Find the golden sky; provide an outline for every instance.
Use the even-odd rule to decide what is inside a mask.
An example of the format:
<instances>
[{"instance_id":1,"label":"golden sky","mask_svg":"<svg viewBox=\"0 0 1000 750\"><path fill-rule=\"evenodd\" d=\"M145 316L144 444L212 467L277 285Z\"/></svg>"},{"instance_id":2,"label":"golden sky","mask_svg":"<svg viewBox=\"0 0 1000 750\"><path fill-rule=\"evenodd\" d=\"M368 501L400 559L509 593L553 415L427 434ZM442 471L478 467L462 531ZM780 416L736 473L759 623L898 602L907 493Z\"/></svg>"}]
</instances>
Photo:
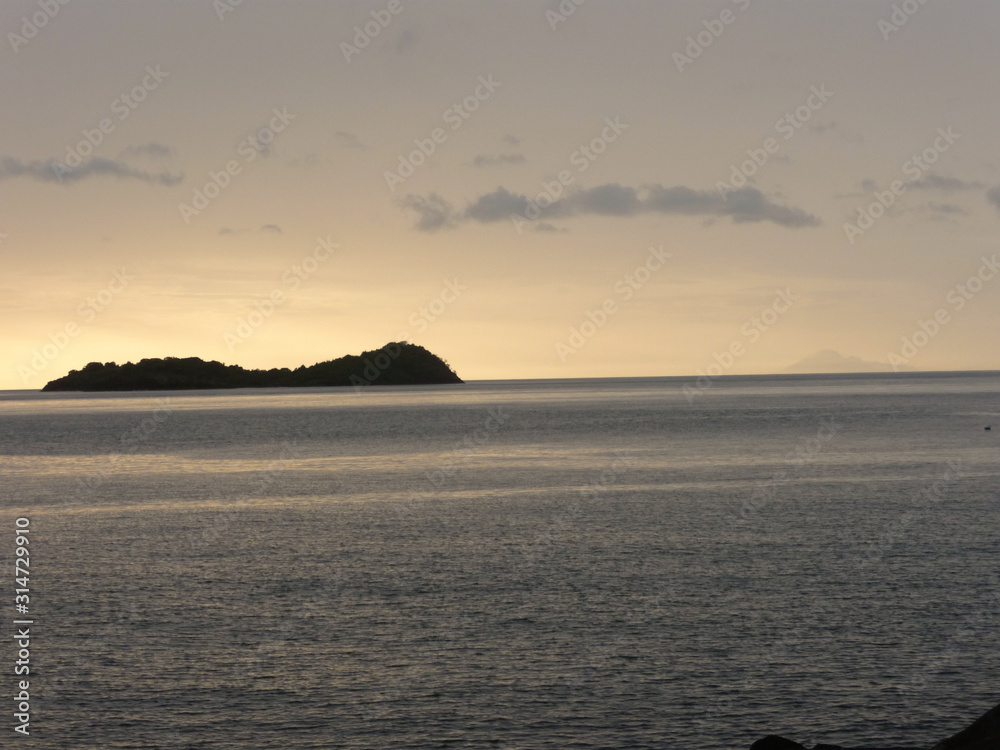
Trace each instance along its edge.
<instances>
[{"instance_id":1,"label":"golden sky","mask_svg":"<svg viewBox=\"0 0 1000 750\"><path fill-rule=\"evenodd\" d=\"M35 388L89 362L192 355L250 367L298 366L407 338L446 358L464 379L715 374L886 368L995 369L999 301L1000 157L997 144L1000 5L993 0L858 3L745 0L667 3L600 0L539 2L134 2L7 0L1 8L0 112L0 389Z\"/></svg>"}]
</instances>

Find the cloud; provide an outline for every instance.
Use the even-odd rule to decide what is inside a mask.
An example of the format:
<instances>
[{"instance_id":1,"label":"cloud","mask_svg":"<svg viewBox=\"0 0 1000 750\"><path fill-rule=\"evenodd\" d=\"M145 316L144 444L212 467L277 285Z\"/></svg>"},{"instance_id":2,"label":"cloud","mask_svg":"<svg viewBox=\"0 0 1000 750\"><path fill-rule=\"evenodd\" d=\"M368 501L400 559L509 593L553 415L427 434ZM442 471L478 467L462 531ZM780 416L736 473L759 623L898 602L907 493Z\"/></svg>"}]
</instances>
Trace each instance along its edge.
<instances>
[{"instance_id":1,"label":"cloud","mask_svg":"<svg viewBox=\"0 0 1000 750\"><path fill-rule=\"evenodd\" d=\"M932 173L928 173L917 179L905 183L908 189L927 191L935 191L950 194L962 191L979 190L985 187L983 183L976 181L968 181L953 177L944 176ZM879 184L871 178L865 178L860 183L861 193L849 193L837 197L852 197L867 196L880 190Z\"/></svg>"},{"instance_id":2,"label":"cloud","mask_svg":"<svg viewBox=\"0 0 1000 750\"><path fill-rule=\"evenodd\" d=\"M864 138L862 134L850 130L835 119L827 122L817 122L807 126L807 130L819 136L829 136L837 139L841 144L849 146L856 146L864 144Z\"/></svg>"},{"instance_id":3,"label":"cloud","mask_svg":"<svg viewBox=\"0 0 1000 750\"><path fill-rule=\"evenodd\" d=\"M728 215L737 223L768 221L789 228L797 228L817 226L822 223L819 218L800 209L773 203L759 189L746 187L728 195L724 205L718 212L722 215Z\"/></svg>"},{"instance_id":4,"label":"cloud","mask_svg":"<svg viewBox=\"0 0 1000 750\"><path fill-rule=\"evenodd\" d=\"M219 235L227 235L246 234L253 233L254 230L243 228L238 228L234 229L229 227L221 227L218 232ZM259 227L255 233L268 233L283 234L282 228L276 224L266 224Z\"/></svg>"},{"instance_id":5,"label":"cloud","mask_svg":"<svg viewBox=\"0 0 1000 750\"><path fill-rule=\"evenodd\" d=\"M643 202L633 188L611 183L575 193L571 201L577 213L616 216L632 216L643 211Z\"/></svg>"},{"instance_id":6,"label":"cloud","mask_svg":"<svg viewBox=\"0 0 1000 750\"><path fill-rule=\"evenodd\" d=\"M937 190L942 192L949 193L965 190L978 190L984 187L983 183L966 181L956 178L929 173L918 179L910 183L910 187L917 190Z\"/></svg>"},{"instance_id":7,"label":"cloud","mask_svg":"<svg viewBox=\"0 0 1000 750\"><path fill-rule=\"evenodd\" d=\"M426 197L415 195L408 195L399 202L404 206L419 213L419 218L416 228L420 230L429 232L452 227L456 221L452 206L439 195L432 193Z\"/></svg>"},{"instance_id":8,"label":"cloud","mask_svg":"<svg viewBox=\"0 0 1000 750\"><path fill-rule=\"evenodd\" d=\"M568 230L564 228L559 228L548 222L539 222L534 225L534 231L539 232L558 233L567 232Z\"/></svg>"},{"instance_id":9,"label":"cloud","mask_svg":"<svg viewBox=\"0 0 1000 750\"><path fill-rule=\"evenodd\" d=\"M522 213L527 209L528 201L526 196L512 193L499 186L495 191L481 196L466 208L463 214L463 218L477 221L481 223L487 223L506 219L513 213Z\"/></svg>"},{"instance_id":10,"label":"cloud","mask_svg":"<svg viewBox=\"0 0 1000 750\"><path fill-rule=\"evenodd\" d=\"M516 146L520 144L521 140L520 138L514 135L510 134L506 134L503 138L504 142L512 146Z\"/></svg>"},{"instance_id":11,"label":"cloud","mask_svg":"<svg viewBox=\"0 0 1000 750\"><path fill-rule=\"evenodd\" d=\"M467 206L461 215L460 219L486 223L508 220L512 214L526 215L531 205L527 196L510 192L499 186L495 191L481 196L475 201ZM539 214L534 218L542 218L571 215L572 211L565 201L557 201L539 207Z\"/></svg>"},{"instance_id":12,"label":"cloud","mask_svg":"<svg viewBox=\"0 0 1000 750\"><path fill-rule=\"evenodd\" d=\"M367 148L359 139L356 133L345 131L336 131L335 137L339 145L345 148L360 150L364 150Z\"/></svg>"},{"instance_id":13,"label":"cloud","mask_svg":"<svg viewBox=\"0 0 1000 750\"><path fill-rule=\"evenodd\" d=\"M927 205L928 210L936 214L943 215L967 215L968 213L965 209L955 204L943 203L939 203L931 201Z\"/></svg>"},{"instance_id":14,"label":"cloud","mask_svg":"<svg viewBox=\"0 0 1000 750\"><path fill-rule=\"evenodd\" d=\"M807 126L809 130L818 134L822 134L829 131L836 131L839 127L837 121L832 121L828 123L818 123Z\"/></svg>"},{"instance_id":15,"label":"cloud","mask_svg":"<svg viewBox=\"0 0 1000 750\"><path fill-rule=\"evenodd\" d=\"M149 143L130 146L121 154L124 156L147 156L157 158L165 158L173 156L173 149L166 145L155 142L149 142Z\"/></svg>"},{"instance_id":16,"label":"cloud","mask_svg":"<svg viewBox=\"0 0 1000 750\"><path fill-rule=\"evenodd\" d=\"M529 200L525 195L513 193L502 187L478 197L458 215L440 196L432 195L425 199L418 196L408 196L403 204L421 214L417 227L426 231L455 226L460 221L487 223L508 220L514 215L525 221L584 215L627 217L653 213L672 215L728 217L735 223L770 222L790 228L813 227L822 223L819 218L798 208L776 204L756 188L746 187L729 192L724 199L717 191L700 191L684 186L665 187L656 183L639 189L612 183L592 188L579 190L562 199L550 202Z\"/></svg>"},{"instance_id":17,"label":"cloud","mask_svg":"<svg viewBox=\"0 0 1000 750\"><path fill-rule=\"evenodd\" d=\"M517 164L526 162L526 158L522 154L508 153L502 153L496 156L482 155L476 156L472 163L475 167L483 167L504 164Z\"/></svg>"},{"instance_id":18,"label":"cloud","mask_svg":"<svg viewBox=\"0 0 1000 750\"><path fill-rule=\"evenodd\" d=\"M716 191L699 191L683 186L677 186L666 188L660 185L655 185L650 188L650 192L647 200L651 209L659 213L670 214L695 215L718 214L720 208L728 202ZM754 188L742 188L732 192L731 195L739 198L738 194L748 191L759 192Z\"/></svg>"},{"instance_id":19,"label":"cloud","mask_svg":"<svg viewBox=\"0 0 1000 750\"><path fill-rule=\"evenodd\" d=\"M993 205L1000 211L1000 186L996 186L988 191L986 194L988 201Z\"/></svg>"},{"instance_id":20,"label":"cloud","mask_svg":"<svg viewBox=\"0 0 1000 750\"><path fill-rule=\"evenodd\" d=\"M819 218L800 209L774 203L761 191L752 187L745 187L729 192L724 198L716 190L700 191L684 186L665 187L658 184L647 186L644 200L634 189L610 184L575 193L570 199L581 212L623 216L645 213L656 213L671 215L730 217L736 223L768 221L790 228L817 226L821 223Z\"/></svg>"},{"instance_id":21,"label":"cloud","mask_svg":"<svg viewBox=\"0 0 1000 750\"><path fill-rule=\"evenodd\" d=\"M410 27L402 31L394 42L394 48L397 53L401 53L410 48L416 42L416 36Z\"/></svg>"},{"instance_id":22,"label":"cloud","mask_svg":"<svg viewBox=\"0 0 1000 750\"><path fill-rule=\"evenodd\" d=\"M152 173L129 166L123 161L97 157L86 160L74 168L62 164L55 159L26 161L11 157L1 157L0 162L0 180L24 177L46 182L74 183L91 177L104 176L111 176L121 179L132 179L154 184L170 186L180 183L183 179L183 175L164 172Z\"/></svg>"}]
</instances>

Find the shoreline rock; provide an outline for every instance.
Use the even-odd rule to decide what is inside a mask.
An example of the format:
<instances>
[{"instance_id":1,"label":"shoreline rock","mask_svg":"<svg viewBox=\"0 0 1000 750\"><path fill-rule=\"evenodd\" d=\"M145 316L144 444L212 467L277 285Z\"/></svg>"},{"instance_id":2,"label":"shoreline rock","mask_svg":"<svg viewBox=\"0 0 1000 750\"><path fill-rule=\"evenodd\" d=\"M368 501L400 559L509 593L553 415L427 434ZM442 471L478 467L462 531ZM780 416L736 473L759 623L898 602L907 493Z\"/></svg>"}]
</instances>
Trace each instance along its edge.
<instances>
[{"instance_id":1,"label":"shoreline rock","mask_svg":"<svg viewBox=\"0 0 1000 750\"><path fill-rule=\"evenodd\" d=\"M1000 704L988 711L967 728L933 746L930 750L998 750L1000 746Z\"/></svg>"},{"instance_id":2,"label":"shoreline rock","mask_svg":"<svg viewBox=\"0 0 1000 750\"><path fill-rule=\"evenodd\" d=\"M948 738L929 747L930 750L1000 750L1000 703L981 716L969 726ZM809 750L803 745L778 735L769 735L755 742L750 746L750 750ZM926 746L919 748L879 747L848 748L837 745L819 744L811 750L928 750Z\"/></svg>"}]
</instances>

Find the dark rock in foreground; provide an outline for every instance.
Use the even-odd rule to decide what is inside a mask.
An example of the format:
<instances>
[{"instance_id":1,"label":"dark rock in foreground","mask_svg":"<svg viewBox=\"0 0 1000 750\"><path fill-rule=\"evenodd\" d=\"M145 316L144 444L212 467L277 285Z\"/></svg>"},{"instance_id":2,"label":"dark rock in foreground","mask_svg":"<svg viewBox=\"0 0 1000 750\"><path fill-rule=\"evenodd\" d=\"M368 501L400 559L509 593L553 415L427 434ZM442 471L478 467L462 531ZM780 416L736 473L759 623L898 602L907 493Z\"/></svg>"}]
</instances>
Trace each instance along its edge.
<instances>
[{"instance_id":1,"label":"dark rock in foreground","mask_svg":"<svg viewBox=\"0 0 1000 750\"><path fill-rule=\"evenodd\" d=\"M932 750L1000 750L1000 704L989 711L967 728L953 736L933 746Z\"/></svg>"},{"instance_id":2,"label":"dark rock in foreground","mask_svg":"<svg viewBox=\"0 0 1000 750\"><path fill-rule=\"evenodd\" d=\"M989 711L967 728L949 738L934 745L929 750L1000 750L1000 704ZM777 735L770 735L752 744L750 750L808 750L802 745ZM845 748L835 745L820 744L815 746L812 750L926 750L926 748Z\"/></svg>"},{"instance_id":3,"label":"dark rock in foreground","mask_svg":"<svg viewBox=\"0 0 1000 750\"><path fill-rule=\"evenodd\" d=\"M776 735L770 735L754 743L749 750L808 750L805 746L798 743ZM821 744L814 746L813 750L924 750L921 748L844 748L838 745Z\"/></svg>"},{"instance_id":4,"label":"dark rock in foreground","mask_svg":"<svg viewBox=\"0 0 1000 750\"><path fill-rule=\"evenodd\" d=\"M93 362L45 385L42 391L113 391L345 386L458 384L463 382L446 362L423 347L405 342L393 342L378 349L294 369L248 370L235 365L228 366L216 361L207 362L198 358L144 359L137 363L122 364Z\"/></svg>"}]
</instances>

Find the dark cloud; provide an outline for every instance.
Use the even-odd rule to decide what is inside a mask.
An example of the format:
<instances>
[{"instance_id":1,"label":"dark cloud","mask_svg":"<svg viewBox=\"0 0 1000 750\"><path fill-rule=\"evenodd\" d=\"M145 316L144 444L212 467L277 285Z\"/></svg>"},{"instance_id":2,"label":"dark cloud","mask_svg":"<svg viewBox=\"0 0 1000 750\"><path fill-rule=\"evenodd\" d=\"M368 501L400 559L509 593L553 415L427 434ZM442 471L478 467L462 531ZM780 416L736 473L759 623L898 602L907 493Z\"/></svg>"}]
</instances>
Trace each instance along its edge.
<instances>
[{"instance_id":1,"label":"dark cloud","mask_svg":"<svg viewBox=\"0 0 1000 750\"><path fill-rule=\"evenodd\" d=\"M941 215L967 215L968 213L965 209L955 204L937 203L932 201L927 204L927 208L933 213Z\"/></svg>"},{"instance_id":2,"label":"dark cloud","mask_svg":"<svg viewBox=\"0 0 1000 750\"><path fill-rule=\"evenodd\" d=\"M660 185L654 185L649 188L647 204L651 211L667 214L700 215L719 214L719 207L726 204L725 199L716 191L698 191L684 186L664 187ZM755 189L749 188L742 188L731 192L734 197L737 193Z\"/></svg>"},{"instance_id":3,"label":"dark cloud","mask_svg":"<svg viewBox=\"0 0 1000 750\"><path fill-rule=\"evenodd\" d=\"M613 213L613 209L618 209L615 215L630 215L621 211L631 205L633 213L649 212L692 216L729 217L736 223L745 223L767 221L791 228L818 226L821 222L819 218L800 209L776 204L757 188L745 187L728 192L724 197L717 191L700 191L684 186L665 187L661 185L648 186L645 200L630 200L629 188L614 186L617 190L607 190L608 186L593 189L590 193L599 192L605 203L605 213Z\"/></svg>"},{"instance_id":4,"label":"dark cloud","mask_svg":"<svg viewBox=\"0 0 1000 750\"><path fill-rule=\"evenodd\" d=\"M986 195L989 202L993 205L1000 211L1000 185L987 191Z\"/></svg>"},{"instance_id":5,"label":"dark cloud","mask_svg":"<svg viewBox=\"0 0 1000 750\"><path fill-rule=\"evenodd\" d=\"M397 53L402 53L411 47L416 42L416 36L410 27L402 31L396 39L393 46Z\"/></svg>"},{"instance_id":6,"label":"dark cloud","mask_svg":"<svg viewBox=\"0 0 1000 750\"><path fill-rule=\"evenodd\" d=\"M571 202L577 213L619 216L631 216L641 212L644 207L635 189L615 184L606 184L588 190L584 190L574 194Z\"/></svg>"},{"instance_id":7,"label":"dark cloud","mask_svg":"<svg viewBox=\"0 0 1000 750\"><path fill-rule=\"evenodd\" d=\"M482 167L506 164L514 164L525 163L526 159L523 155L514 153L503 153L496 156L482 155L476 156L472 163L477 167Z\"/></svg>"},{"instance_id":8,"label":"dark cloud","mask_svg":"<svg viewBox=\"0 0 1000 750\"><path fill-rule=\"evenodd\" d=\"M822 223L819 218L798 208L790 207L772 203L760 190L747 187L730 193L724 201L725 205L718 213L732 217L734 222L741 223L768 221L790 228L818 226Z\"/></svg>"},{"instance_id":9,"label":"dark cloud","mask_svg":"<svg viewBox=\"0 0 1000 750\"><path fill-rule=\"evenodd\" d=\"M416 227L420 230L429 232L451 227L455 222L455 216L452 206L439 195L432 193L425 197L417 195L408 195L399 202L404 206L417 212L419 217Z\"/></svg>"},{"instance_id":10,"label":"dark cloud","mask_svg":"<svg viewBox=\"0 0 1000 750\"><path fill-rule=\"evenodd\" d=\"M835 120L827 123L818 123L807 126L809 130L818 134L822 134L829 131L836 131L838 128L838 124Z\"/></svg>"},{"instance_id":11,"label":"dark cloud","mask_svg":"<svg viewBox=\"0 0 1000 750\"><path fill-rule=\"evenodd\" d=\"M910 183L911 188L919 190L935 190L947 193L968 190L978 190L985 187L982 183L966 181L956 178L943 176L935 174L927 174Z\"/></svg>"},{"instance_id":12,"label":"dark cloud","mask_svg":"<svg viewBox=\"0 0 1000 750\"><path fill-rule=\"evenodd\" d=\"M267 224L261 226L258 231L261 232L267 232L281 234L283 233L281 227L275 224Z\"/></svg>"},{"instance_id":13,"label":"dark cloud","mask_svg":"<svg viewBox=\"0 0 1000 750\"><path fill-rule=\"evenodd\" d=\"M511 134L506 134L503 138L504 142L512 146L516 146L520 144L521 138Z\"/></svg>"},{"instance_id":14,"label":"dark cloud","mask_svg":"<svg viewBox=\"0 0 1000 750\"><path fill-rule=\"evenodd\" d=\"M130 146L123 152L122 156L145 156L157 158L165 158L173 156L173 149L166 145L155 142L148 142L150 143Z\"/></svg>"},{"instance_id":15,"label":"dark cloud","mask_svg":"<svg viewBox=\"0 0 1000 750\"><path fill-rule=\"evenodd\" d=\"M365 150L366 146L360 141L358 136L354 133L346 131L336 131L335 137L339 145L345 148L360 150Z\"/></svg>"},{"instance_id":16,"label":"dark cloud","mask_svg":"<svg viewBox=\"0 0 1000 750\"><path fill-rule=\"evenodd\" d=\"M533 204L539 210L533 218L544 218L568 216L575 212L567 201L548 201L532 202L525 195L511 193L501 186L494 191L481 196L464 210L461 215L461 220L470 220L485 223L508 220L513 213L526 218Z\"/></svg>"},{"instance_id":17,"label":"dark cloud","mask_svg":"<svg viewBox=\"0 0 1000 750\"><path fill-rule=\"evenodd\" d=\"M557 233L567 232L566 228L559 228L548 222L539 222L534 225L534 231L538 232Z\"/></svg>"},{"instance_id":18,"label":"dark cloud","mask_svg":"<svg viewBox=\"0 0 1000 750\"><path fill-rule=\"evenodd\" d=\"M657 184L638 189L613 183L577 191L559 200L553 201L544 200L544 194L531 201L527 196L510 192L502 187L478 197L458 215L440 196L409 196L403 204L422 215L417 227L427 231L454 226L460 221L490 223L518 217L524 221L541 220L578 215L594 215L626 217L652 213L693 216L728 217L735 223L768 222L791 228L818 226L821 222L819 218L798 208L777 204L756 188L746 187L731 191L724 198L716 191L700 191L684 186L665 187Z\"/></svg>"},{"instance_id":19,"label":"dark cloud","mask_svg":"<svg viewBox=\"0 0 1000 750\"><path fill-rule=\"evenodd\" d=\"M122 179L132 179L154 184L169 186L180 183L183 179L183 175L164 172L152 173L129 166L123 161L97 157L86 160L74 168L61 163L54 159L25 161L11 157L1 157L0 162L0 180L24 177L45 182L70 183L77 182L91 177L110 176Z\"/></svg>"},{"instance_id":20,"label":"dark cloud","mask_svg":"<svg viewBox=\"0 0 1000 750\"><path fill-rule=\"evenodd\" d=\"M527 196L512 193L499 186L494 192L483 195L467 207L463 213L462 218L484 223L506 220L512 213L523 214L528 208L529 204Z\"/></svg>"}]
</instances>

